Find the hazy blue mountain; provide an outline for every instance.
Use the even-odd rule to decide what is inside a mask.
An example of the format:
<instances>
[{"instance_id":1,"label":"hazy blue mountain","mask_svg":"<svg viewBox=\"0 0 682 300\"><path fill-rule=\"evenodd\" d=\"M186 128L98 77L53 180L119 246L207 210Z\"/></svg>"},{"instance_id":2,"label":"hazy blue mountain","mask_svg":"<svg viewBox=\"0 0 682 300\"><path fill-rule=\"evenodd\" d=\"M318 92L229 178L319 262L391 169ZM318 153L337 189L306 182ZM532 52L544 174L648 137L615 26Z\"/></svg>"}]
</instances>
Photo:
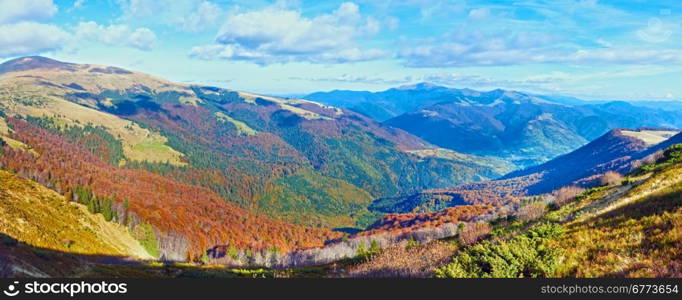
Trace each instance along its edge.
<instances>
[{"instance_id":1,"label":"hazy blue mountain","mask_svg":"<svg viewBox=\"0 0 682 300\"><path fill-rule=\"evenodd\" d=\"M529 167L573 150L615 128L637 128L641 127L676 128L682 126L682 113L635 106L625 102L613 102L602 104L575 106L559 105L553 103L515 97L511 94L499 98L492 103L475 105L459 102L440 103L388 120L386 124L403 129L436 145L464 153L494 156L510 159L519 167Z\"/></svg>"},{"instance_id":2,"label":"hazy blue mountain","mask_svg":"<svg viewBox=\"0 0 682 300\"><path fill-rule=\"evenodd\" d=\"M433 144L464 153L493 156L510 160L519 168L530 167L576 149L615 128L637 128L641 127L674 128L682 127L682 110L662 109L663 103L650 103L646 105L635 105L622 101L586 101L574 97L557 95L539 95L499 89L484 92L467 89L456 89L424 83L399 87L379 92L355 91L337 91L314 93L304 98L326 104L351 109L392 126L405 130Z\"/></svg>"},{"instance_id":3,"label":"hazy blue mountain","mask_svg":"<svg viewBox=\"0 0 682 300\"><path fill-rule=\"evenodd\" d=\"M350 109L363 114L379 121L384 121L402 114L409 112L431 105L446 101L466 101L469 99L479 99L490 98L477 91L466 89L453 89L426 83L420 83L415 85L403 86L376 93L363 91L336 90L328 92L318 92L310 94L303 98L329 105Z\"/></svg>"},{"instance_id":4,"label":"hazy blue mountain","mask_svg":"<svg viewBox=\"0 0 682 300\"><path fill-rule=\"evenodd\" d=\"M663 101L658 100L654 101L630 101L630 103L634 105L652 108L664 110L669 111L682 111L682 101Z\"/></svg>"}]
</instances>

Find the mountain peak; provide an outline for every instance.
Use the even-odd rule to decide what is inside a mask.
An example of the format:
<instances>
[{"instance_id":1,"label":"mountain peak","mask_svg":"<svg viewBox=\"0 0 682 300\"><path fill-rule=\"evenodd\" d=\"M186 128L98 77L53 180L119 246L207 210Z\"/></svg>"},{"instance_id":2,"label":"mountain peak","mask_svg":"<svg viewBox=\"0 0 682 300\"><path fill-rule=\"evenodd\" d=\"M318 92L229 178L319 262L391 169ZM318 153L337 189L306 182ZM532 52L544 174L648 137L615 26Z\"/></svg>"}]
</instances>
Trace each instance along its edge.
<instances>
[{"instance_id":1,"label":"mountain peak","mask_svg":"<svg viewBox=\"0 0 682 300\"><path fill-rule=\"evenodd\" d=\"M610 101L612 102L608 102L601 105L606 108L617 109L615 108L622 109L629 109L633 107L633 105L632 104L625 101Z\"/></svg>"},{"instance_id":2,"label":"mountain peak","mask_svg":"<svg viewBox=\"0 0 682 300\"><path fill-rule=\"evenodd\" d=\"M67 63L59 61L45 57L39 56L27 56L10 60L0 64L0 74L11 72L17 72L35 69L56 69L73 70L75 65L71 63Z\"/></svg>"}]
</instances>

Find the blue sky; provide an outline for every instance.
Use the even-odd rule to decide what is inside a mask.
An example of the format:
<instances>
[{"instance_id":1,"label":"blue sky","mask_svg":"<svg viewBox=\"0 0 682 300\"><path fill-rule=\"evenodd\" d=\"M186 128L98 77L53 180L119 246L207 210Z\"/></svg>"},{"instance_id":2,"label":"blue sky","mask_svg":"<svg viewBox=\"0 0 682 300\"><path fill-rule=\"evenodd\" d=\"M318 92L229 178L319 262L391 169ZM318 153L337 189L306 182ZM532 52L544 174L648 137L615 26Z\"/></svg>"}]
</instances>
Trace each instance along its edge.
<instances>
[{"instance_id":1,"label":"blue sky","mask_svg":"<svg viewBox=\"0 0 682 300\"><path fill-rule=\"evenodd\" d=\"M643 1L566 0L550 1L528 0L513 1L373 0L340 1L110 0L0 0L0 60L37 54L71 62L113 65L149 73L179 82L205 84L255 92L284 95L335 89L375 90L424 81L460 88L490 89L503 88L550 94L572 95L588 99L637 99L682 100L682 2L675 0Z\"/></svg>"}]
</instances>

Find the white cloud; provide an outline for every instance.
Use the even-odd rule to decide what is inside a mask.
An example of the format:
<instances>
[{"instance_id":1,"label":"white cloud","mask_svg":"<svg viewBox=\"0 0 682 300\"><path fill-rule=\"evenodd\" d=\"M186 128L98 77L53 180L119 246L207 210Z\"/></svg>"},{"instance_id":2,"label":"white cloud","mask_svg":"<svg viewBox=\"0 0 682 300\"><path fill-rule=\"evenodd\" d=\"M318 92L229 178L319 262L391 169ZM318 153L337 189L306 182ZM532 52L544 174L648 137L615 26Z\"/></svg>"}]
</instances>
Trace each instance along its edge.
<instances>
[{"instance_id":1,"label":"white cloud","mask_svg":"<svg viewBox=\"0 0 682 300\"><path fill-rule=\"evenodd\" d=\"M368 16L365 28L365 30L368 35L374 35L380 32L381 28L381 25L379 21L374 18Z\"/></svg>"},{"instance_id":2,"label":"white cloud","mask_svg":"<svg viewBox=\"0 0 682 300\"><path fill-rule=\"evenodd\" d=\"M389 30L393 31L398 29L400 25L400 19L396 17L388 16L385 21L386 25Z\"/></svg>"},{"instance_id":3,"label":"white cloud","mask_svg":"<svg viewBox=\"0 0 682 300\"><path fill-rule=\"evenodd\" d=\"M346 74L334 77L301 77L297 76L289 77L290 80L317 82L349 83L360 83L364 84L385 85L400 85L413 82L417 80L411 76L406 76L399 78L387 78L384 76L368 76L352 74Z\"/></svg>"},{"instance_id":4,"label":"white cloud","mask_svg":"<svg viewBox=\"0 0 682 300\"><path fill-rule=\"evenodd\" d=\"M86 0L75 0L73 4L72 8L76 8L77 9L83 8Z\"/></svg>"},{"instance_id":5,"label":"white cloud","mask_svg":"<svg viewBox=\"0 0 682 300\"><path fill-rule=\"evenodd\" d=\"M520 78L512 80L480 76L478 75L468 75L453 73L438 73L434 74L428 74L421 77L419 81L435 83L436 84L451 86L485 88L497 88L501 87L510 88L539 88L544 85L550 83L554 83L553 79L537 78Z\"/></svg>"},{"instance_id":6,"label":"white cloud","mask_svg":"<svg viewBox=\"0 0 682 300\"><path fill-rule=\"evenodd\" d=\"M75 30L75 42L81 44L84 42L99 42L107 45L118 46L127 46L143 50L151 50L156 42L156 36L153 31L144 27L133 30L127 25L123 24L104 26L92 21L79 23Z\"/></svg>"},{"instance_id":7,"label":"white cloud","mask_svg":"<svg viewBox=\"0 0 682 300\"><path fill-rule=\"evenodd\" d=\"M207 1L203 1L197 7L196 11L181 18L179 22L184 30L192 32L199 32L217 25L223 13L219 6L213 3Z\"/></svg>"},{"instance_id":8,"label":"white cloud","mask_svg":"<svg viewBox=\"0 0 682 300\"><path fill-rule=\"evenodd\" d=\"M56 50L60 49L68 38L68 34L56 26L43 24L32 22L23 22L14 24L0 25L0 53L0 57L16 56Z\"/></svg>"},{"instance_id":9,"label":"white cloud","mask_svg":"<svg viewBox=\"0 0 682 300\"><path fill-rule=\"evenodd\" d=\"M15 56L38 53L60 49L68 38L68 34L56 26L39 23L39 21L43 21L51 18L57 13L58 7L54 4L52 0L25 0L21 1L13 0L0 0L0 57Z\"/></svg>"},{"instance_id":10,"label":"white cloud","mask_svg":"<svg viewBox=\"0 0 682 300\"><path fill-rule=\"evenodd\" d=\"M122 21L133 21L137 22L142 21L149 24L158 24L167 26L189 32L198 32L217 27L225 14L218 4L204 0L116 0L123 11Z\"/></svg>"},{"instance_id":11,"label":"white cloud","mask_svg":"<svg viewBox=\"0 0 682 300\"><path fill-rule=\"evenodd\" d=\"M252 61L259 64L282 63L296 61L303 61L315 63L331 63L368 60L385 56L384 52L376 49L364 50L356 45L356 40L361 37L377 33L380 29L379 22L371 18L363 18L356 3L345 2L330 14L323 14L310 18L302 16L300 11L287 8L281 5L276 5L260 10L238 13L229 16L216 37L217 44L213 45L194 47L189 56L202 59L227 59Z\"/></svg>"},{"instance_id":12,"label":"white cloud","mask_svg":"<svg viewBox=\"0 0 682 300\"><path fill-rule=\"evenodd\" d=\"M39 21L46 20L52 17L57 13L58 9L52 0L0 0L0 24L7 24L25 21Z\"/></svg>"},{"instance_id":13,"label":"white cloud","mask_svg":"<svg viewBox=\"0 0 682 300\"><path fill-rule=\"evenodd\" d=\"M37 22L48 20L56 14L58 9L52 0L0 0L0 46L0 57L28 55L63 49L70 51L75 51L80 48L87 47L89 43L98 42L106 45L131 47L143 50L151 50L156 40L155 33L146 28L131 29L128 25L111 25L107 27L99 25L95 22L83 22L68 32L58 26ZM82 7L84 0L78 0L73 3L74 8Z\"/></svg>"},{"instance_id":14,"label":"white cloud","mask_svg":"<svg viewBox=\"0 0 682 300\"><path fill-rule=\"evenodd\" d=\"M558 57L548 61L586 64L593 63L633 64L678 64L682 63L682 50L674 49L646 49L618 48L616 49L602 49L580 50L571 53L563 57Z\"/></svg>"},{"instance_id":15,"label":"white cloud","mask_svg":"<svg viewBox=\"0 0 682 300\"><path fill-rule=\"evenodd\" d=\"M677 64L682 63L682 50L676 49L651 49L631 47L609 48L582 48L564 43L559 39L549 35L525 32L500 32L491 35L475 32L462 32L443 37L441 43L434 40L414 43L421 45L412 47L406 47L401 50L398 56L404 60L405 65L412 67L448 67L516 65L542 63L597 64Z\"/></svg>"},{"instance_id":16,"label":"white cloud","mask_svg":"<svg viewBox=\"0 0 682 300\"><path fill-rule=\"evenodd\" d=\"M651 43L661 43L666 41L670 38L673 33L670 27L665 24L658 18L652 18L648 20L648 24L646 27L636 31L637 36L644 41Z\"/></svg>"},{"instance_id":17,"label":"white cloud","mask_svg":"<svg viewBox=\"0 0 682 300\"><path fill-rule=\"evenodd\" d=\"M169 4L174 1L160 0L116 0L119 4L124 12L125 17L148 17L152 16L156 13L159 13L163 8L165 4Z\"/></svg>"},{"instance_id":18,"label":"white cloud","mask_svg":"<svg viewBox=\"0 0 682 300\"><path fill-rule=\"evenodd\" d=\"M416 6L420 8L420 14L423 19L428 19L442 17L447 17L457 14L466 9L466 5L465 1L432 0L414 0L412 1L406 1L407 4Z\"/></svg>"},{"instance_id":19,"label":"white cloud","mask_svg":"<svg viewBox=\"0 0 682 300\"><path fill-rule=\"evenodd\" d=\"M501 87L512 88L537 88L542 85L555 82L555 78L521 78L513 80L500 79L475 75L471 75L452 73L429 73L431 74L411 75L394 78L387 77L383 75L371 76L352 74L344 74L334 77L317 77L313 78L297 77L291 77L288 79L297 80L301 80L317 82L328 82L357 83L383 85L401 85L425 82L441 85L459 87L482 88L497 88Z\"/></svg>"},{"instance_id":20,"label":"white cloud","mask_svg":"<svg viewBox=\"0 0 682 300\"><path fill-rule=\"evenodd\" d=\"M488 8L476 8L478 9L474 9L470 10L469 14L469 18L473 20L480 20L488 18L490 16L490 12Z\"/></svg>"},{"instance_id":21,"label":"white cloud","mask_svg":"<svg viewBox=\"0 0 682 300\"><path fill-rule=\"evenodd\" d=\"M152 30L145 28L138 28L133 32L128 39L128 43L131 47L143 50L151 50L156 41L156 36Z\"/></svg>"}]
</instances>

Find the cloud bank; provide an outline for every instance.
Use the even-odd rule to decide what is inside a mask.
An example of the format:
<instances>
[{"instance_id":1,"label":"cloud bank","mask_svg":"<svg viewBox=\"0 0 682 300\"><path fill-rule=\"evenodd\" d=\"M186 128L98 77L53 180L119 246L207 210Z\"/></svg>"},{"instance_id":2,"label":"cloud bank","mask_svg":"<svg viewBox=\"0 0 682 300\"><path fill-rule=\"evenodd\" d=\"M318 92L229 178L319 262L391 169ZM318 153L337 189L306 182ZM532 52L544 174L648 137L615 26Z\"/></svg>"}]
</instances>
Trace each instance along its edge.
<instances>
[{"instance_id":1,"label":"cloud bank","mask_svg":"<svg viewBox=\"0 0 682 300\"><path fill-rule=\"evenodd\" d=\"M224 59L248 61L263 65L275 63L298 62L323 63L338 63L364 61L380 58L386 55L385 51L377 49L364 49L359 46L359 38L376 34L380 29L380 24L375 19L362 17L357 4L346 2L329 14L321 14L311 18L303 16L300 11L276 6L268 7L264 9L239 13L229 16L219 31L215 40L217 44L194 47L190 53L191 57L202 59Z\"/></svg>"}]
</instances>

